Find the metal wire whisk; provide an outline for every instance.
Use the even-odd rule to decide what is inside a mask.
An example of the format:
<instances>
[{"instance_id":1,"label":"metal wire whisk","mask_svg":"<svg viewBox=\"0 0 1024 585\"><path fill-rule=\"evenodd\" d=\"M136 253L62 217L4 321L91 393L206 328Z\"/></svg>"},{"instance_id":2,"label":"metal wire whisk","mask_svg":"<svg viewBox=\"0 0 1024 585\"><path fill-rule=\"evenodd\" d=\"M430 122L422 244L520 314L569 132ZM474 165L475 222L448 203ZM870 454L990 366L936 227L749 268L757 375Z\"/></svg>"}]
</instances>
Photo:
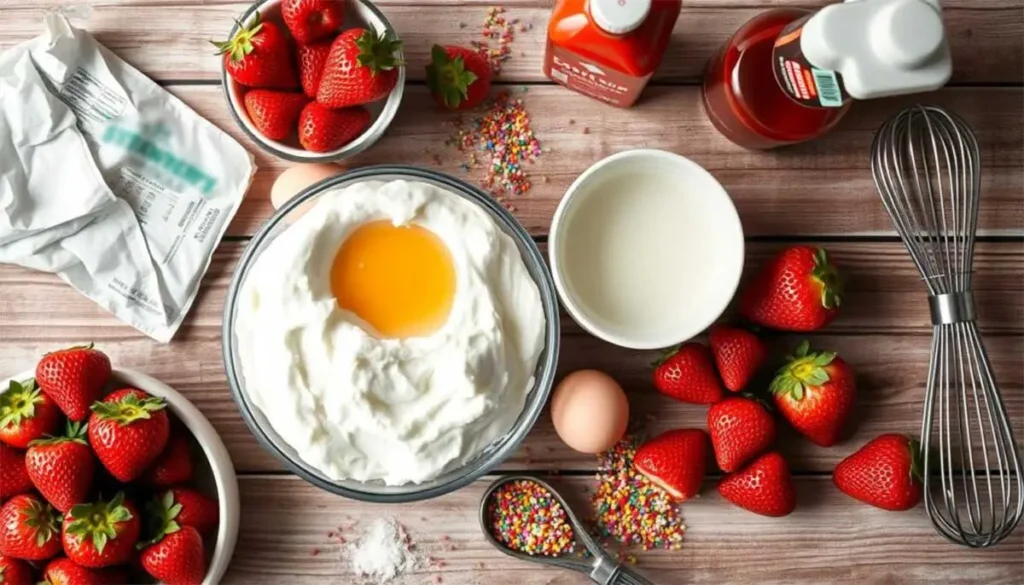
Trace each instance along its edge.
<instances>
[{"instance_id":1,"label":"metal wire whisk","mask_svg":"<svg viewBox=\"0 0 1024 585\"><path fill-rule=\"evenodd\" d=\"M926 509L937 530L950 541L973 548L992 546L1013 532L1024 510L1020 456L1006 409L975 321L975 305L971 290L973 253L980 198L980 153L974 132L962 118L938 107L917 105L901 112L880 127L872 146L872 174L883 203L928 288L933 338L921 434L924 463L924 496Z\"/></svg>"}]
</instances>

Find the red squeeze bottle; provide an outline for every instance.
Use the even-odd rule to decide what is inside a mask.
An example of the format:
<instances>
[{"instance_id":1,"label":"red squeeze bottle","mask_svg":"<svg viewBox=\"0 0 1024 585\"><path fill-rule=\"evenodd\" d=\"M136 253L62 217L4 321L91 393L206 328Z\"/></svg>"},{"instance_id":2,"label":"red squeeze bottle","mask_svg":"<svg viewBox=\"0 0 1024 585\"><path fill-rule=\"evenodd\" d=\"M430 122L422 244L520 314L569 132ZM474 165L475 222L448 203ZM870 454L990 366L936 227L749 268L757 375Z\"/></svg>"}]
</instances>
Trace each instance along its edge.
<instances>
[{"instance_id":1,"label":"red squeeze bottle","mask_svg":"<svg viewBox=\"0 0 1024 585\"><path fill-rule=\"evenodd\" d=\"M553 81L583 94L619 107L627 107L634 104L660 63L681 8L681 0L557 0L549 23L544 68L544 73Z\"/></svg>"}]
</instances>

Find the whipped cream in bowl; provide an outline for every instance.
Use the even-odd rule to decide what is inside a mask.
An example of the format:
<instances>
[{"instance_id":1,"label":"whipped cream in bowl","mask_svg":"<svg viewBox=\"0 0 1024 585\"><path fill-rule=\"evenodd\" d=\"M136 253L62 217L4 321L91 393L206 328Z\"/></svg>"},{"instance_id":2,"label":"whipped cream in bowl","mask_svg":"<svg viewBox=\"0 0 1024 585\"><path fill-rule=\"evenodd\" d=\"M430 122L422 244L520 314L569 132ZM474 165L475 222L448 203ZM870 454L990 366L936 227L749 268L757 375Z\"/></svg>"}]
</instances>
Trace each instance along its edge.
<instances>
[{"instance_id":1,"label":"whipped cream in bowl","mask_svg":"<svg viewBox=\"0 0 1024 585\"><path fill-rule=\"evenodd\" d=\"M517 221L488 195L444 174L407 167L368 167L325 180L302 192L265 224L247 248L232 281L225 307L223 348L229 385L245 421L262 444L293 471L324 490L367 501L402 502L431 498L465 486L511 455L535 422L550 393L557 358L559 325L553 282L538 248Z\"/></svg>"}]
</instances>

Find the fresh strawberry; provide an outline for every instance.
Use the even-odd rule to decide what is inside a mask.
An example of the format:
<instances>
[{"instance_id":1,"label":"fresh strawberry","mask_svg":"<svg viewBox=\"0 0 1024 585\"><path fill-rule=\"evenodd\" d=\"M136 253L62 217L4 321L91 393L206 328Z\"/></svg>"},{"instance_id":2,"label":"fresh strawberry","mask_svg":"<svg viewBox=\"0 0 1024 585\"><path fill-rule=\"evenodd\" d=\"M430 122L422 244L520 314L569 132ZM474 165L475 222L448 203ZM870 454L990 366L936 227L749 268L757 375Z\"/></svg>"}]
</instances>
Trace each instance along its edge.
<instances>
[{"instance_id":1,"label":"fresh strawberry","mask_svg":"<svg viewBox=\"0 0 1024 585\"><path fill-rule=\"evenodd\" d=\"M31 441L53 432L58 428L62 415L61 410L54 401L37 386L34 378L22 383L11 379L7 391L0 395L0 441L15 447L26 448Z\"/></svg>"},{"instance_id":2,"label":"fresh strawberry","mask_svg":"<svg viewBox=\"0 0 1024 585\"><path fill-rule=\"evenodd\" d=\"M777 517L786 516L794 510L796 505L796 495L791 480L789 468L783 457L778 453L773 451L760 456L741 470L727 475L719 482L718 491L723 498L740 507L752 512L766 516Z\"/></svg>"},{"instance_id":3,"label":"fresh strawberry","mask_svg":"<svg viewBox=\"0 0 1024 585\"><path fill-rule=\"evenodd\" d=\"M115 478L124 483L130 482L140 476L161 454L169 439L169 420L165 411L166 403L163 399L153 397L139 390L128 388L114 392L92 406L93 413L89 419L88 428L89 441L98 459Z\"/></svg>"},{"instance_id":4,"label":"fresh strawberry","mask_svg":"<svg viewBox=\"0 0 1024 585\"><path fill-rule=\"evenodd\" d=\"M298 63L301 86L305 95L312 99L316 98L326 62L331 50L331 41L307 45L300 45L297 50L298 56Z\"/></svg>"},{"instance_id":5,"label":"fresh strawberry","mask_svg":"<svg viewBox=\"0 0 1024 585\"><path fill-rule=\"evenodd\" d=\"M436 102L445 108L462 110L474 108L485 100L490 88L492 74L491 65L478 51L466 47L434 45L432 49L432 62L426 66L426 77L428 86Z\"/></svg>"},{"instance_id":6,"label":"fresh strawberry","mask_svg":"<svg viewBox=\"0 0 1024 585\"><path fill-rule=\"evenodd\" d=\"M317 101L330 108L340 108L370 103L385 98L398 83L399 64L394 54L401 47L401 41L391 38L385 32L379 36L368 30L357 28L345 31L335 38L326 62L317 95Z\"/></svg>"},{"instance_id":7,"label":"fresh strawberry","mask_svg":"<svg viewBox=\"0 0 1024 585\"><path fill-rule=\"evenodd\" d=\"M188 438L181 432L172 434L164 450L142 477L142 481L150 485L165 487L186 482L191 479L193 472L193 466Z\"/></svg>"},{"instance_id":8,"label":"fresh strawberry","mask_svg":"<svg viewBox=\"0 0 1024 585\"><path fill-rule=\"evenodd\" d=\"M32 568L29 564L21 560L0 555L0 584L5 585L35 585Z\"/></svg>"},{"instance_id":9,"label":"fresh strawberry","mask_svg":"<svg viewBox=\"0 0 1024 585\"><path fill-rule=\"evenodd\" d=\"M680 501L691 498L698 493L705 476L708 450L706 433L699 429L678 429L665 432L644 443L638 450L634 458L634 467L649 479L668 493L673 499Z\"/></svg>"},{"instance_id":10,"label":"fresh strawberry","mask_svg":"<svg viewBox=\"0 0 1024 585\"><path fill-rule=\"evenodd\" d=\"M52 507L34 495L21 494L15 496L0 508L0 553L8 557L30 560L44 560L54 556L60 552L61 546L59 534L60 516Z\"/></svg>"},{"instance_id":11,"label":"fresh strawberry","mask_svg":"<svg viewBox=\"0 0 1024 585\"><path fill-rule=\"evenodd\" d=\"M206 565L201 533L191 526L181 524L177 519L181 510L181 505L172 503L167 493L162 501L158 501L153 518L155 526L153 539L142 545L141 561L143 568L153 577L169 585L200 585L206 573Z\"/></svg>"},{"instance_id":12,"label":"fresh strawberry","mask_svg":"<svg viewBox=\"0 0 1024 585\"><path fill-rule=\"evenodd\" d=\"M310 102L302 111L299 122L299 141L305 149L314 152L328 152L339 148L359 137L370 126L370 113L362 107L352 107L341 109L331 109L317 102Z\"/></svg>"},{"instance_id":13,"label":"fresh strawberry","mask_svg":"<svg viewBox=\"0 0 1024 585\"><path fill-rule=\"evenodd\" d=\"M148 504L147 511L152 516L166 515L182 526L191 526L196 529L202 534L206 534L215 529L219 521L219 507L217 501L195 490L180 487L168 490L159 495Z\"/></svg>"},{"instance_id":14,"label":"fresh strawberry","mask_svg":"<svg viewBox=\"0 0 1024 585\"><path fill-rule=\"evenodd\" d=\"M787 365L781 369L770 386L778 409L795 428L816 444L825 447L835 444L842 437L845 422L852 407L855 394L855 384L853 372L847 363L837 356L835 352L811 352L808 342L804 341L799 346Z\"/></svg>"},{"instance_id":15,"label":"fresh strawberry","mask_svg":"<svg viewBox=\"0 0 1024 585\"><path fill-rule=\"evenodd\" d=\"M101 397L111 374L111 364L109 358L102 352L89 345L69 348L46 354L36 366L36 383L57 405L64 414L73 421L78 422L85 420L89 414L89 406Z\"/></svg>"},{"instance_id":16,"label":"fresh strawberry","mask_svg":"<svg viewBox=\"0 0 1024 585\"><path fill-rule=\"evenodd\" d=\"M62 557L51 561L47 564L43 572L44 581L38 585L121 585L127 582L124 574L116 570L98 570L86 568L67 558Z\"/></svg>"},{"instance_id":17,"label":"fresh strawberry","mask_svg":"<svg viewBox=\"0 0 1024 585\"><path fill-rule=\"evenodd\" d=\"M842 281L838 272L828 259L824 249L805 246L794 246L784 250L762 268L742 296L739 309L742 315L756 324L776 329L792 331L812 331L824 327L835 317L842 302Z\"/></svg>"},{"instance_id":18,"label":"fresh strawberry","mask_svg":"<svg viewBox=\"0 0 1024 585\"><path fill-rule=\"evenodd\" d=\"M33 487L25 466L25 452L0 443L0 502L14 495L30 491Z\"/></svg>"},{"instance_id":19,"label":"fresh strawberry","mask_svg":"<svg viewBox=\"0 0 1024 585\"><path fill-rule=\"evenodd\" d=\"M283 0L281 4L282 17L286 26L294 38L301 46L331 35L339 30L344 20L344 0Z\"/></svg>"},{"instance_id":20,"label":"fresh strawberry","mask_svg":"<svg viewBox=\"0 0 1024 585\"><path fill-rule=\"evenodd\" d=\"M76 504L84 502L90 489L94 473L94 463L92 453L86 441L86 429L84 424L69 422L64 436L41 439L32 442L25 456L25 463L28 474L36 488L45 499L61 512L67 512Z\"/></svg>"},{"instance_id":21,"label":"fresh strawberry","mask_svg":"<svg viewBox=\"0 0 1024 585\"><path fill-rule=\"evenodd\" d=\"M138 513L133 505L124 498L124 494L119 492L108 502L102 501L74 506L64 522L62 537L64 550L68 557L76 563L89 568L99 568L128 563L133 557L141 529L141 524Z\"/></svg>"},{"instance_id":22,"label":"fresh strawberry","mask_svg":"<svg viewBox=\"0 0 1024 585\"><path fill-rule=\"evenodd\" d=\"M908 510L916 506L922 496L922 466L920 458L920 447L917 441L898 434L882 434L836 465L833 476L833 482L841 491L858 500L886 510L899 511Z\"/></svg>"},{"instance_id":23,"label":"fresh strawberry","mask_svg":"<svg viewBox=\"0 0 1024 585\"><path fill-rule=\"evenodd\" d=\"M744 329L723 325L716 325L711 328L709 335L709 344L720 376L726 388L734 392L739 392L747 385L768 357L768 349L766 344L754 334Z\"/></svg>"},{"instance_id":24,"label":"fresh strawberry","mask_svg":"<svg viewBox=\"0 0 1024 585\"><path fill-rule=\"evenodd\" d=\"M681 346L657 365L654 375L654 384L659 391L671 397L684 402L699 404L712 404L722 399L723 391L713 366L711 353L706 346L695 342L688 342Z\"/></svg>"},{"instance_id":25,"label":"fresh strawberry","mask_svg":"<svg viewBox=\"0 0 1024 585\"><path fill-rule=\"evenodd\" d=\"M295 92L288 92L264 89L255 89L246 93L243 100L246 111L255 128L266 138L279 141L285 139L294 130L296 123L303 108L309 100L304 94Z\"/></svg>"},{"instance_id":26,"label":"fresh strawberry","mask_svg":"<svg viewBox=\"0 0 1024 585\"><path fill-rule=\"evenodd\" d=\"M248 27L238 22L238 30L231 40L222 42L211 42L218 50L218 54L223 54L223 65L227 73L239 84L250 87L288 89L297 87L298 83L292 58L290 44L285 34L274 23L262 21L261 16L257 11Z\"/></svg>"},{"instance_id":27,"label":"fresh strawberry","mask_svg":"<svg viewBox=\"0 0 1024 585\"><path fill-rule=\"evenodd\" d=\"M708 430L718 466L725 472L733 472L755 456L769 449L775 438L775 420L758 401L741 397L730 397L709 407L707 418Z\"/></svg>"}]
</instances>

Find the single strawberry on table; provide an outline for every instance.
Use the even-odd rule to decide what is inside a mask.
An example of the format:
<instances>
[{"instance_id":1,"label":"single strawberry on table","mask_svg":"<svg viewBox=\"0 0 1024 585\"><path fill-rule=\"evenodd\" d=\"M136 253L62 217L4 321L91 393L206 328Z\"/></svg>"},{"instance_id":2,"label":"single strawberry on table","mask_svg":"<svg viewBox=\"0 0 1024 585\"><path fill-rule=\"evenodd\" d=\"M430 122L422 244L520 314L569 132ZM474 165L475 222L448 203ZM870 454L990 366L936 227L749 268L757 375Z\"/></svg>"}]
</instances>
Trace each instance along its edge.
<instances>
[{"instance_id":1,"label":"single strawberry on table","mask_svg":"<svg viewBox=\"0 0 1024 585\"><path fill-rule=\"evenodd\" d=\"M282 17L286 26L294 38L301 46L332 35L339 30L344 21L344 0L282 0L281 5Z\"/></svg>"},{"instance_id":2,"label":"single strawberry on table","mask_svg":"<svg viewBox=\"0 0 1024 585\"><path fill-rule=\"evenodd\" d=\"M10 499L0 509L0 553L8 557L35 561L49 559L61 551L60 527L60 515L48 504L35 495L29 494L20 494Z\"/></svg>"},{"instance_id":3,"label":"single strawberry on table","mask_svg":"<svg viewBox=\"0 0 1024 585\"><path fill-rule=\"evenodd\" d=\"M115 478L124 483L130 482L143 474L162 452L168 441L170 430L165 401L133 388L126 388L112 393L99 402L94 403L88 425L88 438L98 459Z\"/></svg>"},{"instance_id":4,"label":"single strawberry on table","mask_svg":"<svg viewBox=\"0 0 1024 585\"><path fill-rule=\"evenodd\" d=\"M141 530L141 522L137 511L133 505L124 498L124 494L119 492L111 500L75 505L64 519L62 538L64 550L68 557L76 563L89 568L102 568L127 563L133 558Z\"/></svg>"},{"instance_id":5,"label":"single strawberry on table","mask_svg":"<svg viewBox=\"0 0 1024 585\"><path fill-rule=\"evenodd\" d=\"M339 148L359 137L370 126L370 113L362 107L351 107L340 109L331 109L317 102L310 102L301 112L299 122L299 141L304 148L312 152L328 152Z\"/></svg>"},{"instance_id":6,"label":"single strawberry on table","mask_svg":"<svg viewBox=\"0 0 1024 585\"><path fill-rule=\"evenodd\" d=\"M770 386L777 408L795 429L819 446L829 447L842 438L845 428L845 424L852 407L855 395L855 381L851 367L834 352L812 352L809 343L805 341L799 345L787 364L781 368Z\"/></svg>"},{"instance_id":7,"label":"single strawberry on table","mask_svg":"<svg viewBox=\"0 0 1024 585\"><path fill-rule=\"evenodd\" d=\"M164 450L142 476L141 480L149 485L165 487L184 483L190 480L193 473L193 465L188 438L183 433L173 431Z\"/></svg>"},{"instance_id":8,"label":"single strawberry on table","mask_svg":"<svg viewBox=\"0 0 1024 585\"><path fill-rule=\"evenodd\" d=\"M634 458L634 467L656 485L662 488L676 501L689 499L698 493L705 476L708 450L706 433L699 429L678 429L665 432L647 441L638 449Z\"/></svg>"},{"instance_id":9,"label":"single strawberry on table","mask_svg":"<svg viewBox=\"0 0 1024 585\"><path fill-rule=\"evenodd\" d=\"M697 342L689 342L684 344L657 364L654 374L654 384L659 391L666 395L681 401L696 404L712 404L722 399L723 390L714 368L711 354L707 347Z\"/></svg>"},{"instance_id":10,"label":"single strawberry on table","mask_svg":"<svg viewBox=\"0 0 1024 585\"><path fill-rule=\"evenodd\" d=\"M210 41L218 50L218 54L223 54L223 64L227 73L238 83L246 87L287 89L297 87L298 82L292 57L290 44L285 34L274 23L262 20L261 16L257 11L248 25L238 23L237 32L230 40L221 42Z\"/></svg>"},{"instance_id":11,"label":"single strawberry on table","mask_svg":"<svg viewBox=\"0 0 1024 585\"><path fill-rule=\"evenodd\" d=\"M776 432L774 418L758 401L743 397L729 397L711 406L707 415L707 425L717 464L725 472L734 472L752 458L769 449L774 441Z\"/></svg>"},{"instance_id":12,"label":"single strawberry on table","mask_svg":"<svg viewBox=\"0 0 1024 585\"><path fill-rule=\"evenodd\" d=\"M401 47L401 41L391 38L386 32L379 35L365 29L358 28L345 31L335 38L325 64L317 95L317 101L330 108L342 108L370 103L386 97L397 84L400 65L394 54Z\"/></svg>"},{"instance_id":13,"label":"single strawberry on table","mask_svg":"<svg viewBox=\"0 0 1024 585\"><path fill-rule=\"evenodd\" d=\"M920 446L917 441L898 434L883 434L868 443L838 464L833 472L833 482L841 491L858 500L886 510L897 511L908 510L916 506L922 496L922 467Z\"/></svg>"},{"instance_id":14,"label":"single strawberry on table","mask_svg":"<svg viewBox=\"0 0 1024 585\"><path fill-rule=\"evenodd\" d=\"M316 99L325 64L331 51L332 41L326 41L308 45L301 45L297 48L298 64L301 87L305 95L311 99Z\"/></svg>"},{"instance_id":15,"label":"single strawberry on table","mask_svg":"<svg viewBox=\"0 0 1024 585\"><path fill-rule=\"evenodd\" d=\"M842 280L838 271L830 262L825 249L806 246L793 246L782 251L764 266L748 286L740 301L739 310L744 317L761 326L790 331L812 331L822 328L834 319L843 300Z\"/></svg>"},{"instance_id":16,"label":"single strawberry on table","mask_svg":"<svg viewBox=\"0 0 1024 585\"><path fill-rule=\"evenodd\" d=\"M247 92L242 100L249 118L258 131L265 137L272 140L282 140L289 136L295 129L300 113L309 100L304 94L296 92L289 92L265 89L254 89Z\"/></svg>"},{"instance_id":17,"label":"single strawberry on table","mask_svg":"<svg viewBox=\"0 0 1024 585\"><path fill-rule=\"evenodd\" d=\"M31 441L53 432L58 428L62 415L61 410L53 400L39 388L34 378L24 382L10 381L6 392L0 395L0 441L15 447L26 448Z\"/></svg>"},{"instance_id":18,"label":"single strawberry on table","mask_svg":"<svg viewBox=\"0 0 1024 585\"><path fill-rule=\"evenodd\" d=\"M89 407L95 401L101 398L104 389L111 376L111 364L109 358L102 352L89 345L74 347L46 354L37 364L35 376L37 385L52 399L66 416L73 421L78 422L85 420L89 415Z\"/></svg>"},{"instance_id":19,"label":"single strawberry on table","mask_svg":"<svg viewBox=\"0 0 1024 585\"><path fill-rule=\"evenodd\" d=\"M169 585L200 585L206 573L206 564L201 533L192 526L181 524L180 514L183 510L181 505L166 495L153 506L151 518L154 526L152 538L138 546L142 549L141 558L142 566L151 576Z\"/></svg>"},{"instance_id":20,"label":"single strawberry on table","mask_svg":"<svg viewBox=\"0 0 1024 585\"><path fill-rule=\"evenodd\" d=\"M176 487L158 494L147 505L147 513L151 516L168 516L176 521L180 525L193 527L202 534L208 534L215 529L219 521L219 507L217 501L193 489L181 487Z\"/></svg>"},{"instance_id":21,"label":"single strawberry on table","mask_svg":"<svg viewBox=\"0 0 1024 585\"><path fill-rule=\"evenodd\" d=\"M61 557L50 561L46 566L43 572L44 580L38 585L122 585L128 581L123 573L115 569L96 570L84 567L65 557Z\"/></svg>"},{"instance_id":22,"label":"single strawberry on table","mask_svg":"<svg viewBox=\"0 0 1024 585\"><path fill-rule=\"evenodd\" d=\"M86 440L86 425L69 421L64 435L39 439L32 442L25 456L26 470L36 488L51 505L62 512L68 512L74 505L85 501L92 483L94 472L94 462L92 452Z\"/></svg>"},{"instance_id":23,"label":"single strawberry on table","mask_svg":"<svg viewBox=\"0 0 1024 585\"><path fill-rule=\"evenodd\" d=\"M718 491L723 498L744 509L764 516L775 517L786 516L796 508L796 495L792 483L788 464L779 453L772 451L760 456L739 471L727 475L719 482Z\"/></svg>"},{"instance_id":24,"label":"single strawberry on table","mask_svg":"<svg viewBox=\"0 0 1024 585\"><path fill-rule=\"evenodd\" d=\"M0 442L0 502L18 493L25 493L32 490L33 485L25 466L25 453Z\"/></svg>"},{"instance_id":25,"label":"single strawberry on table","mask_svg":"<svg viewBox=\"0 0 1024 585\"><path fill-rule=\"evenodd\" d=\"M5 585L35 585L36 581L33 577L33 572L32 568L29 564L22 560L5 556L0 553L0 584Z\"/></svg>"},{"instance_id":26,"label":"single strawberry on table","mask_svg":"<svg viewBox=\"0 0 1024 585\"><path fill-rule=\"evenodd\" d=\"M436 102L444 108L460 110L470 109L485 101L490 88L492 73L490 64L480 53L473 49L459 46L446 46L434 45L431 52L432 60L426 67L426 77L428 86Z\"/></svg>"},{"instance_id":27,"label":"single strawberry on table","mask_svg":"<svg viewBox=\"0 0 1024 585\"><path fill-rule=\"evenodd\" d=\"M742 391L768 358L768 346L752 332L741 328L724 325L714 325L709 332L709 345L720 376L726 388L734 392Z\"/></svg>"}]
</instances>

